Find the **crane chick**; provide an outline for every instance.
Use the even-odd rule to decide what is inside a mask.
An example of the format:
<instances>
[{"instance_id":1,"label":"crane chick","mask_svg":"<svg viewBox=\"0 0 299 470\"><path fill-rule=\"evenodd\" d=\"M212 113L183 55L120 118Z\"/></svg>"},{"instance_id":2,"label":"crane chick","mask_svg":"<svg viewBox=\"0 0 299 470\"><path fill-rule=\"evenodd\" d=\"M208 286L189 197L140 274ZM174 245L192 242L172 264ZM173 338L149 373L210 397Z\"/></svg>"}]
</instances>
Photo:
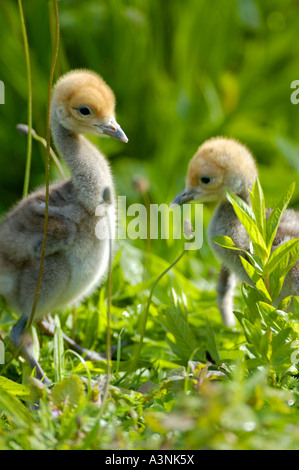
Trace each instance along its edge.
<instances>
[{"instance_id":1,"label":"crane chick","mask_svg":"<svg viewBox=\"0 0 299 470\"><path fill-rule=\"evenodd\" d=\"M186 188L172 201L172 205L193 201L208 202L217 201L218 205L211 219L209 226L209 241L213 251L220 260L222 265L217 288L219 309L224 323L228 326L233 326L235 322L233 311L233 298L236 279L251 283L244 269L239 257L240 253L222 247L213 242L213 238L217 236L229 236L237 247L249 251L249 236L236 215L232 206L225 197L228 190L242 198L250 206L250 198L249 191L258 177L258 173L255 161L251 153L245 146L234 140L222 137L215 137L203 143L189 163L186 180ZM292 210L287 210L282 218L273 245L274 247L289 239L299 237L299 213ZM287 294L295 293L298 295L299 289L298 262L290 273L292 280L288 284L293 292Z\"/></svg>"},{"instance_id":2,"label":"crane chick","mask_svg":"<svg viewBox=\"0 0 299 470\"><path fill-rule=\"evenodd\" d=\"M115 98L113 92L100 76L88 70L74 70L60 78L53 91L51 105L51 131L56 148L70 169L71 178L50 185L49 197L47 241L41 287L34 320L40 320L50 312L60 310L67 305L80 301L99 285L105 274L109 258L109 240L104 237L97 237L95 228L100 218L95 216L96 208L103 200L103 194L109 192L112 206L115 206L115 191L110 167L102 152L81 134L107 135L123 142L129 141L115 118ZM32 311L40 266L41 255L44 233L46 198L46 190L42 188L32 193L13 208L0 223L0 292L13 310L22 316L11 332L12 341L17 347L23 338L27 323ZM49 382L33 353L31 337L26 337L20 352L36 371L37 378ZM114 231L115 217L110 222Z\"/></svg>"}]
</instances>

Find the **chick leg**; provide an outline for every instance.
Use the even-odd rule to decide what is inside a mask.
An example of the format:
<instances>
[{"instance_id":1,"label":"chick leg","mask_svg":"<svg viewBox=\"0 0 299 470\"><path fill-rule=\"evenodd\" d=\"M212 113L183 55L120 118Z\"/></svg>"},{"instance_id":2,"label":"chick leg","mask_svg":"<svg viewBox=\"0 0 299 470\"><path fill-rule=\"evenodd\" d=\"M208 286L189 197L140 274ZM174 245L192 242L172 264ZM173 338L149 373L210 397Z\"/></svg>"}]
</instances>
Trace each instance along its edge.
<instances>
[{"instance_id":1,"label":"chick leg","mask_svg":"<svg viewBox=\"0 0 299 470\"><path fill-rule=\"evenodd\" d=\"M36 375L38 379L42 381L46 385L50 385L51 381L47 377L45 373L39 364L33 353L32 340L29 334L25 334L26 327L27 323L27 318L24 314L12 329L10 336L12 342L17 349L23 339L23 343L20 352L23 357L29 364L31 368L36 370Z\"/></svg>"},{"instance_id":2,"label":"chick leg","mask_svg":"<svg viewBox=\"0 0 299 470\"><path fill-rule=\"evenodd\" d=\"M222 267L218 281L217 291L218 297L218 304L222 319L224 324L230 327L235 325L235 319L233 313L233 308L234 292L236 281L234 274L229 272L225 267Z\"/></svg>"},{"instance_id":3,"label":"chick leg","mask_svg":"<svg viewBox=\"0 0 299 470\"><path fill-rule=\"evenodd\" d=\"M90 361L104 361L106 360L105 356L98 353L84 348L79 345L74 341L62 332L63 339L67 343L69 347L75 351L87 360ZM53 318L50 316L47 317L38 322L39 327L44 333L49 335L54 336L55 327Z\"/></svg>"}]
</instances>

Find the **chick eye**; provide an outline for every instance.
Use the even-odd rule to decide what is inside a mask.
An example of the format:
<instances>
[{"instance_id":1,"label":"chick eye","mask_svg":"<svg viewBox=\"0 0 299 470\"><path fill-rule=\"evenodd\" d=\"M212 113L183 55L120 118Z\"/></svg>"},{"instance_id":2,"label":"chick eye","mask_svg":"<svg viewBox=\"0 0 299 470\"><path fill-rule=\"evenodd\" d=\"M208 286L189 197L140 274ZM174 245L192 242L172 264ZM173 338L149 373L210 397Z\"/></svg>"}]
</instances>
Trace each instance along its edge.
<instances>
[{"instance_id":1,"label":"chick eye","mask_svg":"<svg viewBox=\"0 0 299 470\"><path fill-rule=\"evenodd\" d=\"M91 110L87 107L85 106L81 106L83 107L79 107L78 110L79 113L84 116L87 116L91 114Z\"/></svg>"},{"instance_id":2,"label":"chick eye","mask_svg":"<svg viewBox=\"0 0 299 470\"><path fill-rule=\"evenodd\" d=\"M207 176L203 176L201 177L200 178L200 182L204 184L205 185L209 185L207 184L211 183L212 180L213 179Z\"/></svg>"}]
</instances>

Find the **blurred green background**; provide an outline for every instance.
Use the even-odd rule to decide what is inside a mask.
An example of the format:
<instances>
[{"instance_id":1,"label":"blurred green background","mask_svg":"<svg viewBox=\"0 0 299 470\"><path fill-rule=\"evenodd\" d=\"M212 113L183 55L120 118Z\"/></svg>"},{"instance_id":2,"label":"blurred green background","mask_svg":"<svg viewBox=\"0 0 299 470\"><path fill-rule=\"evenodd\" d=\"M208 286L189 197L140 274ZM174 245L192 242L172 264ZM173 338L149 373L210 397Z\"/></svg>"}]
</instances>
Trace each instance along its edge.
<instances>
[{"instance_id":1,"label":"blurred green background","mask_svg":"<svg viewBox=\"0 0 299 470\"><path fill-rule=\"evenodd\" d=\"M147 177L150 183L150 196L154 203L170 202L177 192L183 188L188 162L201 142L212 136L220 135L232 136L246 143L256 156L268 204L274 203L292 181L299 181L299 107L290 102L292 80L299 79L299 5L297 0L148 0L61 0L59 4L61 31L60 50L55 79L69 69L84 67L92 69L101 74L113 89L117 97L117 118L130 140L127 145L106 138L96 141L112 162L118 193L128 196L128 203L138 201L139 196L134 189L131 178L137 173ZM26 138L16 130L16 123L27 121L27 88L26 67L17 0L5 0L0 5L0 78L6 86L5 105L0 105L0 214L22 196L26 154ZM53 43L54 25L53 2L44 0L25 0L23 5L29 38L33 80L33 127L40 135L45 136L47 90ZM33 140L33 156L30 189L44 183L45 149ZM299 199L299 184L292 205ZM52 168L52 178L58 178L56 170Z\"/></svg>"}]
</instances>

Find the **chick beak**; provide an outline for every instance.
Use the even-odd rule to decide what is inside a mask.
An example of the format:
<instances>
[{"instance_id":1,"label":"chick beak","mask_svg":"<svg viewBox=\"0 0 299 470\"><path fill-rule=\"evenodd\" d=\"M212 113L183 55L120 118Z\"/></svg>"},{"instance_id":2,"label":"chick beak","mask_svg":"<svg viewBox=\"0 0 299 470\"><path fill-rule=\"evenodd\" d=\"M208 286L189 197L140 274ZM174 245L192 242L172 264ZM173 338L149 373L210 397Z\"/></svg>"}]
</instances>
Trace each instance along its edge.
<instances>
[{"instance_id":1,"label":"chick beak","mask_svg":"<svg viewBox=\"0 0 299 470\"><path fill-rule=\"evenodd\" d=\"M172 207L177 205L181 205L187 202L194 200L195 194L196 194L195 190L189 190L185 188L185 189L178 194L173 200L170 205Z\"/></svg>"},{"instance_id":2,"label":"chick beak","mask_svg":"<svg viewBox=\"0 0 299 470\"><path fill-rule=\"evenodd\" d=\"M103 134L107 135L117 140L119 140L127 144L128 140L128 139L126 135L119 125L115 120L111 120L107 125L103 125L101 126Z\"/></svg>"}]
</instances>

